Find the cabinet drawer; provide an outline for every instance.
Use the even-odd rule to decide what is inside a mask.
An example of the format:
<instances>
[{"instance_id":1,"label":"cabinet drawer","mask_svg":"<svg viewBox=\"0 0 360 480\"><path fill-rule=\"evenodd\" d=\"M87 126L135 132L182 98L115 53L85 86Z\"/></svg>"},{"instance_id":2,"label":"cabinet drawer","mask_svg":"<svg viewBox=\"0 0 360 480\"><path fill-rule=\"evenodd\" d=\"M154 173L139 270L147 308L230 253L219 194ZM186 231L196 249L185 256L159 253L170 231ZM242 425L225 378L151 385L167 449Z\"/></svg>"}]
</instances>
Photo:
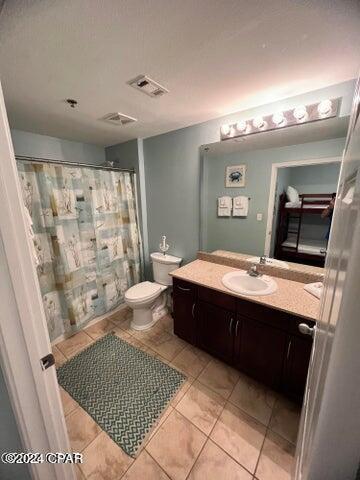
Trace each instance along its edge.
<instances>
[{"instance_id":1,"label":"cabinet drawer","mask_svg":"<svg viewBox=\"0 0 360 480\"><path fill-rule=\"evenodd\" d=\"M199 299L210 304L214 305L232 312L236 312L236 301L235 297L207 288L203 287L199 287L198 293Z\"/></svg>"},{"instance_id":2,"label":"cabinet drawer","mask_svg":"<svg viewBox=\"0 0 360 480\"><path fill-rule=\"evenodd\" d=\"M283 330L287 331L289 326L289 321L292 320L292 316L290 314L265 306L258 304L254 302L237 299L237 313L256 320L274 327Z\"/></svg>"},{"instance_id":3,"label":"cabinet drawer","mask_svg":"<svg viewBox=\"0 0 360 480\"><path fill-rule=\"evenodd\" d=\"M173 290L174 294L182 294L188 296L192 298L196 298L196 297L197 286L196 285L186 281L175 278L173 278Z\"/></svg>"}]
</instances>

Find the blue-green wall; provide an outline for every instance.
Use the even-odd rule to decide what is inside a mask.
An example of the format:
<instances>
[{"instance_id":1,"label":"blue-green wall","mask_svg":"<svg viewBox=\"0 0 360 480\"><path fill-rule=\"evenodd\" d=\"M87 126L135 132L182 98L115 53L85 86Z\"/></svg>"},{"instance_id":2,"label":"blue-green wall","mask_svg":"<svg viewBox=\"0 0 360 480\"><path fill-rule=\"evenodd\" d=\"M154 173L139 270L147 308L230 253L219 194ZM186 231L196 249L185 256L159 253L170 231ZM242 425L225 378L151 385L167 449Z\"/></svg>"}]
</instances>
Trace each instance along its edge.
<instances>
[{"instance_id":1,"label":"blue-green wall","mask_svg":"<svg viewBox=\"0 0 360 480\"><path fill-rule=\"evenodd\" d=\"M15 420L3 374L0 367L0 455L5 452L21 452L23 449ZM15 464L5 464L0 461L0 480L31 480L27 465Z\"/></svg>"},{"instance_id":2,"label":"blue-green wall","mask_svg":"<svg viewBox=\"0 0 360 480\"><path fill-rule=\"evenodd\" d=\"M298 160L328 157L341 156L345 142L344 138L330 140L256 151L240 152L224 155L209 155L204 158L204 202L205 208L203 213L204 223L204 242L203 249L209 251L221 249L258 255L264 254L265 236L272 164ZM247 218L235 217L217 217L217 197L224 195L236 196L243 195L250 197L249 212ZM224 173L227 165L246 164L246 186L242 188L225 188L224 181ZM310 181L311 176L307 173L306 177L301 178L301 172L297 169L295 180L304 182ZM335 173L333 165L329 166L330 173L325 180L332 178ZM263 213L262 221L256 221L256 213ZM295 168L290 168L289 178L282 181L291 181L291 172ZM316 182L321 183L319 177Z\"/></svg>"},{"instance_id":3,"label":"blue-green wall","mask_svg":"<svg viewBox=\"0 0 360 480\"><path fill-rule=\"evenodd\" d=\"M12 129L11 133L15 154L26 156L31 156L56 160L69 161L93 164L101 164L105 162L105 148L94 145L78 142L70 141L54 137Z\"/></svg>"},{"instance_id":4,"label":"blue-green wall","mask_svg":"<svg viewBox=\"0 0 360 480\"><path fill-rule=\"evenodd\" d=\"M329 164L317 165L294 167L287 169L289 172L288 184L297 189L299 193L329 193L336 192L340 169L340 163Z\"/></svg>"},{"instance_id":5,"label":"blue-green wall","mask_svg":"<svg viewBox=\"0 0 360 480\"><path fill-rule=\"evenodd\" d=\"M284 110L293 108L299 104L308 104L328 98L343 97L340 116L346 116L350 114L355 82L349 81L326 88L240 112L186 128L149 138L144 140L145 175L148 219L149 251L157 250L160 237L163 233L167 235L171 246L171 253L183 257L186 262L195 258L200 243L199 224L200 196L200 160L199 149L201 145L219 141L219 129L222 124L269 114L279 110Z\"/></svg>"}]
</instances>

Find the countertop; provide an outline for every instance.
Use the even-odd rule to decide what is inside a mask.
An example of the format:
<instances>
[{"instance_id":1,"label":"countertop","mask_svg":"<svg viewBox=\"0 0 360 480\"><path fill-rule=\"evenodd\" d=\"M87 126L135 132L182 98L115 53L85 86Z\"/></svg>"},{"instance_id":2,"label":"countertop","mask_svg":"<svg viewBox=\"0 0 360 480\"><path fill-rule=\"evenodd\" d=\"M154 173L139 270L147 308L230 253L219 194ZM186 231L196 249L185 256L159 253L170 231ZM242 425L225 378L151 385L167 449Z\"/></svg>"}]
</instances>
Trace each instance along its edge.
<instances>
[{"instance_id":1,"label":"countertop","mask_svg":"<svg viewBox=\"0 0 360 480\"><path fill-rule=\"evenodd\" d=\"M196 260L174 271L169 274L174 277L216 290L236 297L243 298L249 301L294 314L312 320L317 321L319 313L320 301L315 297L303 289L304 284L299 282L276 277L273 277L278 286L278 290L274 293L266 296L251 296L241 295L231 291L223 285L221 280L224 274L230 272L239 270L239 269L226 266L201 260Z\"/></svg>"}]
</instances>

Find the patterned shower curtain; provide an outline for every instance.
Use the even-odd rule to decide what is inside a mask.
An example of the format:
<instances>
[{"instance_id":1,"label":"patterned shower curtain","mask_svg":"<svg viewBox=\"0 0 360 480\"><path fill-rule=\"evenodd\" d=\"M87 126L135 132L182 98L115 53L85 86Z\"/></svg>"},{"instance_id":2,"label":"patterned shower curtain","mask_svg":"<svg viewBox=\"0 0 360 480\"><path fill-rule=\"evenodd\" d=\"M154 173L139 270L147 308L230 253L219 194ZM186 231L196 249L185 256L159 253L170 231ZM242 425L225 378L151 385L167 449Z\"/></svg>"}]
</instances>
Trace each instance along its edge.
<instances>
[{"instance_id":1,"label":"patterned shower curtain","mask_svg":"<svg viewBox=\"0 0 360 480\"><path fill-rule=\"evenodd\" d=\"M129 173L49 164L39 164L19 161L18 166L24 201L33 221L34 241L37 260L37 270L51 341L63 334L69 334L82 328L89 320L111 310L124 301L124 293L132 285L140 281L140 236L137 223L134 175Z\"/></svg>"}]
</instances>

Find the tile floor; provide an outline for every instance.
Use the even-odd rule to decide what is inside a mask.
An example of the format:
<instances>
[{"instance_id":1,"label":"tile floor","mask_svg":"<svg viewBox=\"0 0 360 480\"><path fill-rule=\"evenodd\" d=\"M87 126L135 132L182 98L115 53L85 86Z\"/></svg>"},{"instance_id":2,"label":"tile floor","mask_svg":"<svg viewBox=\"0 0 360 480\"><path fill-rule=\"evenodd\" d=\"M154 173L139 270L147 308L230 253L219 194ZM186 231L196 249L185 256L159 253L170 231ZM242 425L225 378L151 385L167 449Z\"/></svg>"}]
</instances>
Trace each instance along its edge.
<instances>
[{"instance_id":1,"label":"tile floor","mask_svg":"<svg viewBox=\"0 0 360 480\"><path fill-rule=\"evenodd\" d=\"M171 365L186 374L188 378L167 409L135 460L126 455L73 399L61 388L61 394L69 437L73 450L83 452L85 462L77 467L78 478L97 480L170 480L217 480L221 478L228 480L289 480L291 476L300 411L297 406L200 350L195 348L173 335L173 325L171 316L164 316L151 330L144 332L132 331L129 326L131 313L125 309L55 345L53 351L58 366L111 330L126 341Z\"/></svg>"}]
</instances>

